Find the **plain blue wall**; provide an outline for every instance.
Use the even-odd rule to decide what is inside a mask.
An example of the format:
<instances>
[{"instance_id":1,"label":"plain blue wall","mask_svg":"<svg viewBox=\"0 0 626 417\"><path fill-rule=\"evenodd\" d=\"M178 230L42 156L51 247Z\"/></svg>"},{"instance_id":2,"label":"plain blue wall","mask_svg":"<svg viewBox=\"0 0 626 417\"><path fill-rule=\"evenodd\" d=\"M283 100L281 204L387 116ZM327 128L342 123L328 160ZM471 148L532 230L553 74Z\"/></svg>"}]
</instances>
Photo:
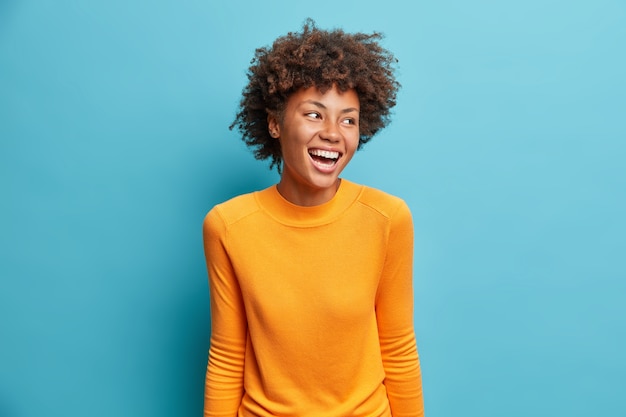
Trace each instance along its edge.
<instances>
[{"instance_id":1,"label":"plain blue wall","mask_svg":"<svg viewBox=\"0 0 626 417\"><path fill-rule=\"evenodd\" d=\"M212 205L240 193L265 187L278 180L265 163L257 162L229 129L254 49L291 30L297 30L308 15L322 26L386 33L385 45L399 57L399 79L403 85L392 125L358 154L344 176L401 195L413 209L416 232L416 329L422 361L426 409L428 417L625 416L626 368L626 195L626 4L622 1L361 1L153 1L1 0L0 5L0 417L61 416L200 416L209 332L208 292L200 232L202 218Z\"/></svg>"}]
</instances>

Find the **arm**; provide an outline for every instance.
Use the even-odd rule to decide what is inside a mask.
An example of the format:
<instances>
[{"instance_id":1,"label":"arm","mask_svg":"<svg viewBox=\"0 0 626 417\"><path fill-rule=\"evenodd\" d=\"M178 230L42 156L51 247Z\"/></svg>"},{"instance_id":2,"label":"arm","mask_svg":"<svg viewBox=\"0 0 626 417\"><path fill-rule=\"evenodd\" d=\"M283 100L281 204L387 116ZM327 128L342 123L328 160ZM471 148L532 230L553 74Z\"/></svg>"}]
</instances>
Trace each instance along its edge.
<instances>
[{"instance_id":1,"label":"arm","mask_svg":"<svg viewBox=\"0 0 626 417\"><path fill-rule=\"evenodd\" d=\"M413 236L413 225L410 210L403 202L392 217L389 231L386 256L378 291L376 303L376 311L383 364L386 376L385 383L393 417L415 417L424 415L420 369L413 324L413 290L412 286Z\"/></svg>"},{"instance_id":2,"label":"arm","mask_svg":"<svg viewBox=\"0 0 626 417\"><path fill-rule=\"evenodd\" d=\"M225 246L226 234L226 227L216 208L205 217L203 228L204 249L209 277L211 312L211 339L205 386L204 417L235 417L243 395L243 375L247 328L245 312L238 283Z\"/></svg>"}]
</instances>

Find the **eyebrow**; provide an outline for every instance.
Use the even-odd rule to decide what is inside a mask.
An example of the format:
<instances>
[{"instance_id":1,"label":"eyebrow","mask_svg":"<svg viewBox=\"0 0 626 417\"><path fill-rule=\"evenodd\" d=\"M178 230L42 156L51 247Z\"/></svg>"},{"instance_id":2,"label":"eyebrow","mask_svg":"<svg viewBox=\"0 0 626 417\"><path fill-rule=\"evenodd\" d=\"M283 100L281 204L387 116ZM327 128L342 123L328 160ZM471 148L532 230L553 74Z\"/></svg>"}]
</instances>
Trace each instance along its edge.
<instances>
[{"instance_id":1,"label":"eyebrow","mask_svg":"<svg viewBox=\"0 0 626 417\"><path fill-rule=\"evenodd\" d=\"M313 100L306 100L302 102L312 104L318 107L323 109L327 109L327 108L323 103ZM341 113L346 113L353 112L353 111L358 113L359 109L352 107L349 108L343 109L342 108Z\"/></svg>"}]
</instances>

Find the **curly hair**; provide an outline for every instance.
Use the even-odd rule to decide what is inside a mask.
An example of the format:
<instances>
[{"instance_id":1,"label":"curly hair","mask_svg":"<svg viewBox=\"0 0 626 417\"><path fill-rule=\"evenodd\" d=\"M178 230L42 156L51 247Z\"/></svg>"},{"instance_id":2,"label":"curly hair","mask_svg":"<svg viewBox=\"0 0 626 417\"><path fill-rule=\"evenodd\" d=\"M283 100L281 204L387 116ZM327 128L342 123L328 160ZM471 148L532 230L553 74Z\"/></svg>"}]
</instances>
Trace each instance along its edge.
<instances>
[{"instance_id":1,"label":"curly hair","mask_svg":"<svg viewBox=\"0 0 626 417\"><path fill-rule=\"evenodd\" d=\"M296 91L314 86L324 93L335 85L342 92L353 88L358 96L361 108L359 122L359 149L390 122L390 110L396 103L396 95L400 85L394 77L396 58L378 43L384 36L377 32L370 34L359 33L349 34L340 29L329 31L318 29L312 19L306 19L300 33L291 32L276 39L271 47L257 48L247 73L248 83L244 89L236 117L230 128L239 130L245 143L252 148L256 159L271 159L270 169L276 166L280 173L282 157L279 141L271 137L268 131L268 114L276 115L280 119L289 97Z\"/></svg>"}]
</instances>

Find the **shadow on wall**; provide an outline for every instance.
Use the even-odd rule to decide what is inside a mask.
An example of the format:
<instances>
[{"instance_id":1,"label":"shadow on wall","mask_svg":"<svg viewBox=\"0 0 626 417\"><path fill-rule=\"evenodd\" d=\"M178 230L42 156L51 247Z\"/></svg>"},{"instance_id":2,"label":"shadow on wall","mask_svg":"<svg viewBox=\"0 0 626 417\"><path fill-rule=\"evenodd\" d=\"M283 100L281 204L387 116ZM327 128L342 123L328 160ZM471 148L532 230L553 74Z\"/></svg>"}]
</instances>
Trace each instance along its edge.
<instances>
[{"instance_id":1,"label":"shadow on wall","mask_svg":"<svg viewBox=\"0 0 626 417\"><path fill-rule=\"evenodd\" d=\"M169 398L165 407L170 408L169 412L162 415L175 415L182 410L188 410L195 414L202 412L205 371L207 363L209 342L211 330L208 302L208 290L202 279L198 279L198 284L186 286L185 291L178 293L178 298L169 303L174 311L170 311L173 318L170 337L172 360L169 365L173 367L168 374L177 376L178 382L169 387L177 390L178 394ZM202 278L202 269L193 267L184 275L196 278ZM179 275L173 279L180 279Z\"/></svg>"},{"instance_id":2,"label":"shadow on wall","mask_svg":"<svg viewBox=\"0 0 626 417\"><path fill-rule=\"evenodd\" d=\"M193 202L200 207L205 215L215 205L239 195L263 189L276 183L279 178L275 170L269 171L269 162L255 160L250 150L238 142L238 138L227 138L235 143L220 150L219 154L207 153L196 157L201 159L195 163L200 168L195 171L196 179L199 179L198 194L199 200Z\"/></svg>"},{"instance_id":3,"label":"shadow on wall","mask_svg":"<svg viewBox=\"0 0 626 417\"><path fill-rule=\"evenodd\" d=\"M4 26L6 28L6 23L9 19L9 17L14 9L15 10L17 5L17 1L13 0L0 0L0 32Z\"/></svg>"},{"instance_id":4,"label":"shadow on wall","mask_svg":"<svg viewBox=\"0 0 626 417\"><path fill-rule=\"evenodd\" d=\"M222 147L219 152L211 152L210 146L203 146L201 151L188 155L185 173L184 195L186 214L189 230L189 241L190 253L185 253L179 263L180 271L170 271L172 282L178 282L185 287L161 303L171 311L164 313L173 316L170 337L175 339L180 338L174 345L171 354L178 359L172 365L180 367L170 371L178 376L180 383L176 385L177 394L174 401L163 405L169 407L173 406L179 409L172 409L172 416L181 410L188 410L193 403L193 414L202 406L205 375L210 337L209 287L202 245L202 222L204 217L213 206L242 194L263 189L275 183L278 177L275 171L270 171L266 161L256 161L246 148L232 138L232 144Z\"/></svg>"},{"instance_id":5,"label":"shadow on wall","mask_svg":"<svg viewBox=\"0 0 626 417\"><path fill-rule=\"evenodd\" d=\"M11 411L9 407L7 402L5 402L3 398L0 398L0 416L4 416L8 417L15 416L15 413L11 413Z\"/></svg>"}]
</instances>

